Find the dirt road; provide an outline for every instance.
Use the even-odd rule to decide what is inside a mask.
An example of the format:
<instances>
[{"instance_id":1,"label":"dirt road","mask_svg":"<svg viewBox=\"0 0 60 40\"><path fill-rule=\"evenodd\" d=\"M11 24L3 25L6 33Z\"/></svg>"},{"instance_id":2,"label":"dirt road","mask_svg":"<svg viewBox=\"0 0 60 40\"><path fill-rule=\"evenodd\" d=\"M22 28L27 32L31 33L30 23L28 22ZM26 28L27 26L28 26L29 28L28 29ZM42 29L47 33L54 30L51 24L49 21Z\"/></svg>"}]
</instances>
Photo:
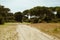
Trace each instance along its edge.
<instances>
[{"instance_id":1,"label":"dirt road","mask_svg":"<svg viewBox=\"0 0 60 40\"><path fill-rule=\"evenodd\" d=\"M58 40L58 39L48 35L42 32L37 29L23 24L19 24L17 28L18 36L18 40Z\"/></svg>"}]
</instances>

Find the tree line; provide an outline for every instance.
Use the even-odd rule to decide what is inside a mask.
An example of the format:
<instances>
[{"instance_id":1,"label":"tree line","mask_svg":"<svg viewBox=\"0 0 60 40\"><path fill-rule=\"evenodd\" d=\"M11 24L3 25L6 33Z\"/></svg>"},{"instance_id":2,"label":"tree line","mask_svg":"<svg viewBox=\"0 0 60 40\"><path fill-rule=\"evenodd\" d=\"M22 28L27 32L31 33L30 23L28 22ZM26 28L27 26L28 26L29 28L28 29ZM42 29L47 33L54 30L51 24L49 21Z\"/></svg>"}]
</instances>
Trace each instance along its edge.
<instances>
[{"instance_id":1,"label":"tree line","mask_svg":"<svg viewBox=\"0 0 60 40\"><path fill-rule=\"evenodd\" d=\"M5 6L0 5L0 24L4 24L6 22L25 22L38 23L42 23L47 22L45 23L57 22L55 23L60 22L60 7L59 6L55 7L51 7L39 6L34 7L30 9L27 9L22 12L19 11L14 13L9 12L12 11L8 8L3 7ZM57 13L54 13L55 12Z\"/></svg>"}]
</instances>

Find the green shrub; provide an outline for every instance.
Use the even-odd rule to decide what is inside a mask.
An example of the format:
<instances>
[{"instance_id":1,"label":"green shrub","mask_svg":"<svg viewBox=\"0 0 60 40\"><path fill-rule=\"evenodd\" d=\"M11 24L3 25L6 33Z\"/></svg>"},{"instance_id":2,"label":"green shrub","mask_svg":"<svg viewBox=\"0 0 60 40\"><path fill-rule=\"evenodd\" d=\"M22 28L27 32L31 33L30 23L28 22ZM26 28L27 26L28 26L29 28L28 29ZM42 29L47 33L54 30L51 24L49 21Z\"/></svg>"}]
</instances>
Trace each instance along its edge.
<instances>
[{"instance_id":1,"label":"green shrub","mask_svg":"<svg viewBox=\"0 0 60 40\"><path fill-rule=\"evenodd\" d=\"M38 20L40 19L36 18L32 18L29 20L33 23L38 23Z\"/></svg>"},{"instance_id":2,"label":"green shrub","mask_svg":"<svg viewBox=\"0 0 60 40\"><path fill-rule=\"evenodd\" d=\"M0 17L0 24L4 24L4 18L2 17Z\"/></svg>"}]
</instances>

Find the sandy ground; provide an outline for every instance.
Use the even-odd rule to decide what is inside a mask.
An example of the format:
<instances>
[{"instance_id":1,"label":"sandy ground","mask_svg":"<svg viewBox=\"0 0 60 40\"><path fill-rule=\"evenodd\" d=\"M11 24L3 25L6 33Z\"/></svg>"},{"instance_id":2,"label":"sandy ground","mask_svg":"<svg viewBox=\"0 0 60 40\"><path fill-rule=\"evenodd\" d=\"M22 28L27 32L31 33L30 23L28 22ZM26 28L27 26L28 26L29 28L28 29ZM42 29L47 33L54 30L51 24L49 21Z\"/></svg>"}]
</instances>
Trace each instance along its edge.
<instances>
[{"instance_id":1,"label":"sandy ground","mask_svg":"<svg viewBox=\"0 0 60 40\"><path fill-rule=\"evenodd\" d=\"M37 29L23 24L18 24L17 30L18 34L18 40L60 40L58 39L53 37L44 33Z\"/></svg>"},{"instance_id":2,"label":"sandy ground","mask_svg":"<svg viewBox=\"0 0 60 40\"><path fill-rule=\"evenodd\" d=\"M29 26L25 24L19 24L19 23L15 26L16 25L12 26L9 25L9 27L3 29L3 31L0 27L0 40L60 40L52 36L48 35L41 31L33 27Z\"/></svg>"},{"instance_id":3,"label":"sandy ground","mask_svg":"<svg viewBox=\"0 0 60 40\"><path fill-rule=\"evenodd\" d=\"M0 25L0 40L17 40L18 38L18 36L16 30L16 25L14 24L9 25L11 24L8 25L7 23L8 27L4 27L6 26L2 27Z\"/></svg>"}]
</instances>

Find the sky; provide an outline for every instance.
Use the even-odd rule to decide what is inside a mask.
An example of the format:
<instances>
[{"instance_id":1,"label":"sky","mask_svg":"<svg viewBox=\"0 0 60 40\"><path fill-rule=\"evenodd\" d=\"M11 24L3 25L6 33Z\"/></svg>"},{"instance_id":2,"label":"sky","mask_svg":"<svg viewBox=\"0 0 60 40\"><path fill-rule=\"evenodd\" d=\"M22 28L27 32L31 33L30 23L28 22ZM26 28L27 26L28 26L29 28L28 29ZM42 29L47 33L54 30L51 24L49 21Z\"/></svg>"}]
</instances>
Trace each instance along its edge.
<instances>
[{"instance_id":1,"label":"sky","mask_svg":"<svg viewBox=\"0 0 60 40\"><path fill-rule=\"evenodd\" d=\"M6 7L10 8L12 13L13 12L21 11L21 12L27 9L30 9L36 6L42 6L51 7L60 6L60 0L0 0L0 5L4 5Z\"/></svg>"}]
</instances>

